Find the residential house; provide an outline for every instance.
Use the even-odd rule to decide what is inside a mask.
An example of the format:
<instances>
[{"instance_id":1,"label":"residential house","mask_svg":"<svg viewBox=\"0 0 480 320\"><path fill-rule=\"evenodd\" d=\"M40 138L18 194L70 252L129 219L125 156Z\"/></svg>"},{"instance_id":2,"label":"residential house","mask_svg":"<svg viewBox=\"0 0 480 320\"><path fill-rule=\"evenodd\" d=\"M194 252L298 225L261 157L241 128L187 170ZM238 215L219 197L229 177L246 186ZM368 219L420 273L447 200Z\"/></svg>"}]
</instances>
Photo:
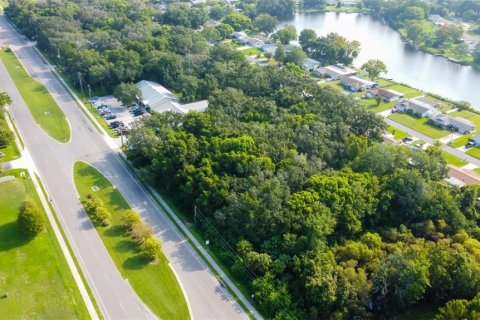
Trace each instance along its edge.
<instances>
[{"instance_id":1,"label":"residential house","mask_svg":"<svg viewBox=\"0 0 480 320\"><path fill-rule=\"evenodd\" d=\"M273 55L274 55L276 50L277 50L278 46L274 44L267 44L265 43L260 49L265 53L269 53Z\"/></svg>"},{"instance_id":2,"label":"residential house","mask_svg":"<svg viewBox=\"0 0 480 320\"><path fill-rule=\"evenodd\" d=\"M140 89L142 93L142 98L140 102L143 106L150 108L151 110L159 113L169 111L181 113L187 113L190 111L204 111L208 106L208 101L206 100L199 101L187 104L181 104L175 95L163 86L155 82L143 80L137 83L137 85Z\"/></svg>"},{"instance_id":3,"label":"residential house","mask_svg":"<svg viewBox=\"0 0 480 320\"><path fill-rule=\"evenodd\" d=\"M432 14L428 16L428 20L430 20L434 25L439 26L447 26L451 24L452 24L452 22L444 18L439 15L435 14Z\"/></svg>"},{"instance_id":4,"label":"residential house","mask_svg":"<svg viewBox=\"0 0 480 320\"><path fill-rule=\"evenodd\" d=\"M404 98L404 94L393 90L381 88L373 88L369 90L369 92L365 95L369 98L372 99L378 96L382 97L384 101L389 102L399 101L400 100Z\"/></svg>"},{"instance_id":5,"label":"residential house","mask_svg":"<svg viewBox=\"0 0 480 320\"><path fill-rule=\"evenodd\" d=\"M473 138L473 142L474 141L476 146L480 146L480 133L476 134Z\"/></svg>"},{"instance_id":6,"label":"residential house","mask_svg":"<svg viewBox=\"0 0 480 320\"><path fill-rule=\"evenodd\" d=\"M415 115L424 118L428 118L438 113L435 106L431 104L427 103L416 98L411 99L403 100L398 104L396 105L396 109L401 112L410 112Z\"/></svg>"},{"instance_id":7,"label":"residential house","mask_svg":"<svg viewBox=\"0 0 480 320\"><path fill-rule=\"evenodd\" d=\"M260 49L265 45L264 41L261 40L257 38L247 37L242 39L245 44Z\"/></svg>"},{"instance_id":8,"label":"residential house","mask_svg":"<svg viewBox=\"0 0 480 320\"><path fill-rule=\"evenodd\" d=\"M325 77L329 78L333 80L338 80L347 77L356 75L356 71L341 64L336 64L338 65L332 65L324 67L320 67L313 70L313 74L314 74L320 77Z\"/></svg>"},{"instance_id":9,"label":"residential house","mask_svg":"<svg viewBox=\"0 0 480 320\"><path fill-rule=\"evenodd\" d=\"M432 124L439 127L443 129L454 131L463 134L467 134L473 132L475 129L475 125L469 120L457 117L451 117L445 114L438 114L433 116L430 120Z\"/></svg>"},{"instance_id":10,"label":"residential house","mask_svg":"<svg viewBox=\"0 0 480 320\"><path fill-rule=\"evenodd\" d=\"M231 37L238 41L243 40L241 39L246 38L249 36L243 31L239 31L237 32L233 32L231 35Z\"/></svg>"},{"instance_id":11,"label":"residential house","mask_svg":"<svg viewBox=\"0 0 480 320\"><path fill-rule=\"evenodd\" d=\"M311 71L321 66L321 63L318 61L314 59L308 58L307 57L302 65L302 67L304 70Z\"/></svg>"},{"instance_id":12,"label":"residential house","mask_svg":"<svg viewBox=\"0 0 480 320\"><path fill-rule=\"evenodd\" d=\"M353 92L357 92L367 90L372 88L377 85L375 82L358 77L354 76L349 76L351 77L343 77L340 82L346 89Z\"/></svg>"}]
</instances>

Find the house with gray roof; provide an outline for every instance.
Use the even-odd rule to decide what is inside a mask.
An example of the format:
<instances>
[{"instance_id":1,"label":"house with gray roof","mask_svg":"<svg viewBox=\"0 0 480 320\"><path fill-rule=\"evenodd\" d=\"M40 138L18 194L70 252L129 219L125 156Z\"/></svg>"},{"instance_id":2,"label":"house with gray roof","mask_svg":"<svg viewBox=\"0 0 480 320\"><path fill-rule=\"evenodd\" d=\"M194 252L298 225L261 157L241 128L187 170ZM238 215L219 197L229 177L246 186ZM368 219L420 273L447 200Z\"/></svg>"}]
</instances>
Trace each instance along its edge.
<instances>
[{"instance_id":1,"label":"house with gray roof","mask_svg":"<svg viewBox=\"0 0 480 320\"><path fill-rule=\"evenodd\" d=\"M377 85L375 82L369 80L354 76L351 76L347 77L343 77L340 82L346 89L353 92L357 92L367 90L372 88Z\"/></svg>"},{"instance_id":2,"label":"house with gray roof","mask_svg":"<svg viewBox=\"0 0 480 320\"><path fill-rule=\"evenodd\" d=\"M329 78L333 80L338 80L347 77L356 75L356 71L344 65L338 64L336 65L332 65L324 67L321 67L314 69L313 74L314 74L320 77L325 77Z\"/></svg>"},{"instance_id":3,"label":"house with gray roof","mask_svg":"<svg viewBox=\"0 0 480 320\"><path fill-rule=\"evenodd\" d=\"M412 113L413 115L425 118L429 118L438 113L436 105L427 101L423 100L420 98L413 98L411 99L403 100L395 107L398 111Z\"/></svg>"},{"instance_id":4,"label":"house with gray roof","mask_svg":"<svg viewBox=\"0 0 480 320\"><path fill-rule=\"evenodd\" d=\"M381 88L371 88L367 94L367 97L372 99L378 96L382 97L384 101L389 102L399 101L400 100L404 98L404 94L393 90Z\"/></svg>"},{"instance_id":5,"label":"house with gray roof","mask_svg":"<svg viewBox=\"0 0 480 320\"><path fill-rule=\"evenodd\" d=\"M454 131L463 134L467 134L473 132L475 129L475 125L470 121L466 119L457 117L451 117L445 114L437 114L430 119L430 123L434 125L443 129Z\"/></svg>"}]
</instances>

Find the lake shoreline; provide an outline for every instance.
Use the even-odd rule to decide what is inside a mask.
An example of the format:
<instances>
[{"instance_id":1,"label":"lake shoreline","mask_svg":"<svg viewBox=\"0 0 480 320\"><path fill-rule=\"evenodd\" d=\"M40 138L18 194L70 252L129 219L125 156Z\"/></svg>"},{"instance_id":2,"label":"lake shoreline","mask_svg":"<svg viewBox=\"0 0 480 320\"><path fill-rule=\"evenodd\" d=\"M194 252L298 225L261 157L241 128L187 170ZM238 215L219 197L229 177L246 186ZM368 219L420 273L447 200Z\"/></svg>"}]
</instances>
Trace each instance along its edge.
<instances>
[{"instance_id":1,"label":"lake shoreline","mask_svg":"<svg viewBox=\"0 0 480 320\"><path fill-rule=\"evenodd\" d=\"M480 64L474 62L470 62L462 60L459 60L454 57L445 54L428 52L428 48L422 48L418 46L418 44L405 38L400 31L392 27L387 23L385 23L386 25L399 34L403 42L408 44L411 42L416 50L435 56L444 58L453 63L464 66L470 66L476 70L480 71ZM296 10L295 13L325 13L329 12L349 14L357 14L368 15L372 18L382 22L385 22L370 14L370 9L360 9L355 7L351 7L343 8L343 7L338 10L329 8L321 9L316 9Z\"/></svg>"}]
</instances>

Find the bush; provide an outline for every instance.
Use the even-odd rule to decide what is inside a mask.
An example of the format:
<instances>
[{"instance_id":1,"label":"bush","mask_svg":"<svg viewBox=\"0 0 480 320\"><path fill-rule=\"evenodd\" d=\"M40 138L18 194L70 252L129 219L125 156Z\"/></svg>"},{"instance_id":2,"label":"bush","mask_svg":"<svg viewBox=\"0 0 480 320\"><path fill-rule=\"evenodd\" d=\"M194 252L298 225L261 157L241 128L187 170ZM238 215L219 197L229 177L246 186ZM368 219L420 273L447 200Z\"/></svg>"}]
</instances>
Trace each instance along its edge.
<instances>
[{"instance_id":1,"label":"bush","mask_svg":"<svg viewBox=\"0 0 480 320\"><path fill-rule=\"evenodd\" d=\"M111 215L109 211L104 207L102 206L100 206L96 208L94 218L93 216L94 221L102 225L103 226L109 226L110 224Z\"/></svg>"},{"instance_id":2,"label":"bush","mask_svg":"<svg viewBox=\"0 0 480 320\"><path fill-rule=\"evenodd\" d=\"M5 122L0 120L0 148L6 147L12 140L13 138L11 131L10 131Z\"/></svg>"},{"instance_id":3,"label":"bush","mask_svg":"<svg viewBox=\"0 0 480 320\"><path fill-rule=\"evenodd\" d=\"M147 259L151 261L158 259L160 255L161 251L161 242L157 239L153 237L150 237L146 239L145 240L140 247L141 254Z\"/></svg>"},{"instance_id":4,"label":"bush","mask_svg":"<svg viewBox=\"0 0 480 320\"><path fill-rule=\"evenodd\" d=\"M121 219L124 226L129 229L135 224L141 222L141 218L139 214L133 210L128 210L122 217Z\"/></svg>"},{"instance_id":5,"label":"bush","mask_svg":"<svg viewBox=\"0 0 480 320\"><path fill-rule=\"evenodd\" d=\"M46 227L46 220L44 214L34 201L29 198L27 198L20 209L17 222L18 221L23 231L27 236L34 237L43 231Z\"/></svg>"},{"instance_id":6,"label":"bush","mask_svg":"<svg viewBox=\"0 0 480 320\"><path fill-rule=\"evenodd\" d=\"M137 244L143 244L145 240L151 237L153 233L153 229L150 225L143 222L139 222L132 225L132 229L131 231L132 237Z\"/></svg>"}]
</instances>

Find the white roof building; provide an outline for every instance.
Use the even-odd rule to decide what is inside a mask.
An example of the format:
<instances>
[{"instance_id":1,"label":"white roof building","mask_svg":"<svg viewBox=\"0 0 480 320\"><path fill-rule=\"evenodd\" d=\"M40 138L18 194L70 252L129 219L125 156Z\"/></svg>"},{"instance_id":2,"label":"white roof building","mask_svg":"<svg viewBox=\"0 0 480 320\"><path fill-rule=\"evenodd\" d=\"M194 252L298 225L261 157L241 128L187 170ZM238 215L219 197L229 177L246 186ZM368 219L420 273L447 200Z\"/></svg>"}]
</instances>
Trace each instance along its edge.
<instances>
[{"instance_id":1,"label":"white roof building","mask_svg":"<svg viewBox=\"0 0 480 320\"><path fill-rule=\"evenodd\" d=\"M142 104L146 107L148 107L152 110L159 113L169 111L185 114L191 111L203 112L208 106L208 101L204 100L181 105L177 96L161 85L155 82L143 80L137 83L137 85L142 92Z\"/></svg>"}]
</instances>

